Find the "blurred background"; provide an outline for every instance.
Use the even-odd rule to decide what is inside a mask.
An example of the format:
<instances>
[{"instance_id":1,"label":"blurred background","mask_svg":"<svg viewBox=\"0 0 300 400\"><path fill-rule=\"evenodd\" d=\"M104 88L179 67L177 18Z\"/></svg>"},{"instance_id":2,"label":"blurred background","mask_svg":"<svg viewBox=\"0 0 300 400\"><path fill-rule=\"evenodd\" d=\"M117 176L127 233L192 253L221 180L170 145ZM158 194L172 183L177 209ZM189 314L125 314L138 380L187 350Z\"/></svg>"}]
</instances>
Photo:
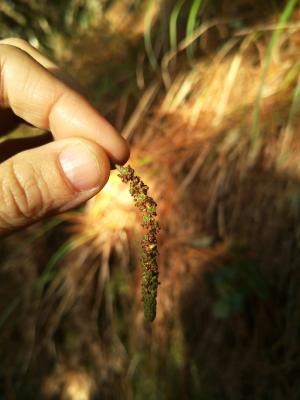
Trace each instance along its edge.
<instances>
[{"instance_id":1,"label":"blurred background","mask_svg":"<svg viewBox=\"0 0 300 400\"><path fill-rule=\"evenodd\" d=\"M35 225L0 241L0 399L91 400L101 399L194 400L275 400L300 398L300 293L298 288L300 275L300 141L300 6L297 0L52 0L1 0L0 5L1 37L18 36L28 41L69 73L81 86L91 101L117 128L130 143L132 151L131 164L150 187L150 194L157 200L160 225L160 281L157 320L152 324L144 322L140 288L139 241L144 232L127 190L113 172L104 190L81 208ZM38 130L22 125L10 135L40 134Z\"/></svg>"}]
</instances>

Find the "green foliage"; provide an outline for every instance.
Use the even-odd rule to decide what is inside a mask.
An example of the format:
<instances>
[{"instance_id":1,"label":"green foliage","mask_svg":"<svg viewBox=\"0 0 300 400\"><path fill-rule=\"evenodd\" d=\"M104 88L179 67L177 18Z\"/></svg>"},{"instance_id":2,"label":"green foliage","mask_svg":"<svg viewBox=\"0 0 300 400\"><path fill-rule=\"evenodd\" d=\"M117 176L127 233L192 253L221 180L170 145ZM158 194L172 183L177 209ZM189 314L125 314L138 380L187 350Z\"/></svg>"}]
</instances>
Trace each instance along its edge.
<instances>
[{"instance_id":1,"label":"green foliage","mask_svg":"<svg viewBox=\"0 0 300 400\"><path fill-rule=\"evenodd\" d=\"M280 37L283 30L284 25L290 18L298 2L297 0L288 0L288 1L280 16L280 18L277 27L272 35L267 51L264 62L262 73L260 79L259 89L254 106L253 120L252 127L252 137L254 145L259 133L259 127L261 107L261 103L264 85L267 74L270 64L272 55Z\"/></svg>"},{"instance_id":2,"label":"green foliage","mask_svg":"<svg viewBox=\"0 0 300 400\"><path fill-rule=\"evenodd\" d=\"M288 119L288 125L292 125L294 123L295 119L296 116L298 115L300 107L300 77L299 77L295 88L293 94L292 102ZM300 66L299 64L298 67Z\"/></svg>"},{"instance_id":3,"label":"green foliage","mask_svg":"<svg viewBox=\"0 0 300 400\"><path fill-rule=\"evenodd\" d=\"M54 253L47 263L41 275L37 280L34 288L39 296L44 290L54 279L59 273L58 265L63 261L66 256L74 250L81 246L85 243L87 239L79 236L80 237L75 237L70 239L63 243Z\"/></svg>"},{"instance_id":4,"label":"green foliage","mask_svg":"<svg viewBox=\"0 0 300 400\"><path fill-rule=\"evenodd\" d=\"M188 16L186 32L187 37L189 37L192 35L194 31L197 26L197 18L203 2L202 0L193 0L192 5L190 9L189 16ZM188 55L190 59L193 57L194 53L194 47L192 44L188 49Z\"/></svg>"},{"instance_id":5,"label":"green foliage","mask_svg":"<svg viewBox=\"0 0 300 400\"><path fill-rule=\"evenodd\" d=\"M177 33L178 25L178 21L180 14L182 8L185 2L185 0L178 0L173 9L170 15L169 29L169 33L170 47L173 52L177 49L178 39Z\"/></svg>"},{"instance_id":6,"label":"green foliage","mask_svg":"<svg viewBox=\"0 0 300 400\"><path fill-rule=\"evenodd\" d=\"M257 264L251 260L245 259L242 258L233 263L221 267L217 270L208 274L208 280L211 283L216 294L216 300L213 305L213 314L216 318L225 319L230 317L235 314L242 312L249 301L256 298L264 300L268 297L269 292L267 284Z\"/></svg>"},{"instance_id":7,"label":"green foliage","mask_svg":"<svg viewBox=\"0 0 300 400\"><path fill-rule=\"evenodd\" d=\"M150 0L149 2L147 11L145 17L145 30L144 34L145 50L150 62L151 67L155 70L156 70L158 65L154 48L153 49L152 34L152 27L153 17L156 0Z\"/></svg>"}]
</instances>

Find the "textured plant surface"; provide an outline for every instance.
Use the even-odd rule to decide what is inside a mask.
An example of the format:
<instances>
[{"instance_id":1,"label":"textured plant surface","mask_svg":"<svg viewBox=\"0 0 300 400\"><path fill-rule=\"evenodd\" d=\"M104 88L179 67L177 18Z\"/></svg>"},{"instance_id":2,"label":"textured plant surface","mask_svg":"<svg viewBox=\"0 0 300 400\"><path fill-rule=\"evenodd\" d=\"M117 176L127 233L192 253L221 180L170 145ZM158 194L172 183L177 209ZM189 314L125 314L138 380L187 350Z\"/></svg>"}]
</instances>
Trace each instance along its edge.
<instances>
[{"instance_id":1,"label":"textured plant surface","mask_svg":"<svg viewBox=\"0 0 300 400\"><path fill-rule=\"evenodd\" d=\"M146 229L147 233L144 235L141 243L143 252L141 259L142 269L142 295L144 306L144 311L145 319L152 322L156 316L157 291L159 283L159 273L157 259L158 254L157 241L157 235L159 231L159 225L156 219L157 214L156 211L157 204L148 194L149 187L142 181L140 177L136 176L133 168L129 165L124 167L120 166L117 167L119 173L118 175L124 183L129 183L130 187L129 191L134 201L135 205L143 214L143 221L142 226Z\"/></svg>"}]
</instances>

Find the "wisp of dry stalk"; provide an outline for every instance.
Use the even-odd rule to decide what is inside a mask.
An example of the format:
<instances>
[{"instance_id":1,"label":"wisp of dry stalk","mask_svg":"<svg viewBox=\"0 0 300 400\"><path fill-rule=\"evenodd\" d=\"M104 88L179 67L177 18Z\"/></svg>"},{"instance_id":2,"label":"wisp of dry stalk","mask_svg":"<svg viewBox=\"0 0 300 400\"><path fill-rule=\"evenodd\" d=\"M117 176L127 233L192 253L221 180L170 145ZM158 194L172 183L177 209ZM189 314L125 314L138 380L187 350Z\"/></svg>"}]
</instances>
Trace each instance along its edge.
<instances>
[{"instance_id":1,"label":"wisp of dry stalk","mask_svg":"<svg viewBox=\"0 0 300 400\"><path fill-rule=\"evenodd\" d=\"M143 213L143 220L142 227L146 229L146 233L143 237L141 244L143 253L141 258L142 272L142 295L144 306L144 316L147 321L153 321L156 316L157 293L159 282L159 272L157 258L158 254L157 239L157 235L159 231L159 225L156 219L157 214L156 211L157 203L148 194L149 187L136 175L134 169L129 165L125 166L117 166L118 174L123 183L129 183L130 187L129 191L134 201L135 206Z\"/></svg>"}]
</instances>

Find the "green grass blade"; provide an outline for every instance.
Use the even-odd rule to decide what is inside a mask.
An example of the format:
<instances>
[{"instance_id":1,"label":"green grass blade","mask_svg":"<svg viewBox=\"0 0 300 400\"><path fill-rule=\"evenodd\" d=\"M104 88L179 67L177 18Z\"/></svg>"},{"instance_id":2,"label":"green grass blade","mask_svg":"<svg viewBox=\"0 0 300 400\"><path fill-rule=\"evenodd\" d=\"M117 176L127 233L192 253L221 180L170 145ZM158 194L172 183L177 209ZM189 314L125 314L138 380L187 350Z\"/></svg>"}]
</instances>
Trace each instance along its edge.
<instances>
[{"instance_id":1,"label":"green grass blade","mask_svg":"<svg viewBox=\"0 0 300 400\"><path fill-rule=\"evenodd\" d=\"M202 5L202 0L193 0L193 3L190 10L187 23L186 36L188 37L192 35L196 27L197 23L197 19L199 11ZM192 59L194 55L194 44L193 44L188 47L187 52L189 59Z\"/></svg>"},{"instance_id":2,"label":"green grass blade","mask_svg":"<svg viewBox=\"0 0 300 400\"><path fill-rule=\"evenodd\" d=\"M281 87L282 85L282 89L284 90L288 89L291 84L291 83L295 82L296 78L299 76L300 70L300 63L299 61L293 65L288 72L284 78Z\"/></svg>"},{"instance_id":3,"label":"green grass blade","mask_svg":"<svg viewBox=\"0 0 300 400\"><path fill-rule=\"evenodd\" d=\"M284 162L288 157L288 155L293 137L295 131L294 123L296 118L299 114L300 104L300 78L299 76L296 86L294 90L293 95L290 111L289 112L287 124L285 129L283 138L278 158L278 163Z\"/></svg>"},{"instance_id":4,"label":"green grass blade","mask_svg":"<svg viewBox=\"0 0 300 400\"><path fill-rule=\"evenodd\" d=\"M177 24L181 9L182 9L183 5L185 2L185 0L179 0L174 7L170 16L169 29L169 33L170 47L172 51L176 51L177 47Z\"/></svg>"},{"instance_id":5,"label":"green grass blade","mask_svg":"<svg viewBox=\"0 0 300 400\"><path fill-rule=\"evenodd\" d=\"M152 39L152 29L153 11L155 4L155 0L150 0L147 11L145 17L145 30L144 37L145 49L150 62L151 67L155 70L157 69L158 65L158 64L153 46Z\"/></svg>"},{"instance_id":6,"label":"green grass blade","mask_svg":"<svg viewBox=\"0 0 300 400\"><path fill-rule=\"evenodd\" d=\"M44 286L52 280L54 275L54 267L70 252L73 248L72 241L69 241L65 243L53 254L46 266L45 270L42 275L39 279L37 283L37 287L42 290Z\"/></svg>"},{"instance_id":7,"label":"green grass blade","mask_svg":"<svg viewBox=\"0 0 300 400\"><path fill-rule=\"evenodd\" d=\"M15 310L19 304L20 302L20 298L18 297L16 297L6 308L2 314L0 316L0 329L2 329L2 328L11 315Z\"/></svg>"},{"instance_id":8,"label":"green grass blade","mask_svg":"<svg viewBox=\"0 0 300 400\"><path fill-rule=\"evenodd\" d=\"M58 226L64 222L64 220L58 216L59 217L52 217L49 221L45 221L37 231L33 233L26 243L26 245L29 243L31 243L43 236L48 232Z\"/></svg>"},{"instance_id":9,"label":"green grass blade","mask_svg":"<svg viewBox=\"0 0 300 400\"><path fill-rule=\"evenodd\" d=\"M257 138L259 133L259 127L261 108L261 102L263 89L268 70L270 65L272 53L279 39L283 29L284 25L289 19L293 13L294 9L298 2L298 0L289 0L281 15L277 26L271 38L267 51L264 63L260 80L258 93L255 102L254 106L253 119L251 133L252 140L252 144L255 144Z\"/></svg>"},{"instance_id":10,"label":"green grass blade","mask_svg":"<svg viewBox=\"0 0 300 400\"><path fill-rule=\"evenodd\" d=\"M73 250L80 246L85 242L86 242L86 238L82 237L75 237L62 244L62 245L53 255L48 262L42 275L37 282L37 286L38 290L42 290L46 284L48 284L52 280L55 275L55 266L69 253Z\"/></svg>"},{"instance_id":11,"label":"green grass blade","mask_svg":"<svg viewBox=\"0 0 300 400\"><path fill-rule=\"evenodd\" d=\"M296 87L294 91L293 96L291 108L289 113L288 124L293 124L294 122L295 116L299 113L300 105L300 76L299 78Z\"/></svg>"}]
</instances>

